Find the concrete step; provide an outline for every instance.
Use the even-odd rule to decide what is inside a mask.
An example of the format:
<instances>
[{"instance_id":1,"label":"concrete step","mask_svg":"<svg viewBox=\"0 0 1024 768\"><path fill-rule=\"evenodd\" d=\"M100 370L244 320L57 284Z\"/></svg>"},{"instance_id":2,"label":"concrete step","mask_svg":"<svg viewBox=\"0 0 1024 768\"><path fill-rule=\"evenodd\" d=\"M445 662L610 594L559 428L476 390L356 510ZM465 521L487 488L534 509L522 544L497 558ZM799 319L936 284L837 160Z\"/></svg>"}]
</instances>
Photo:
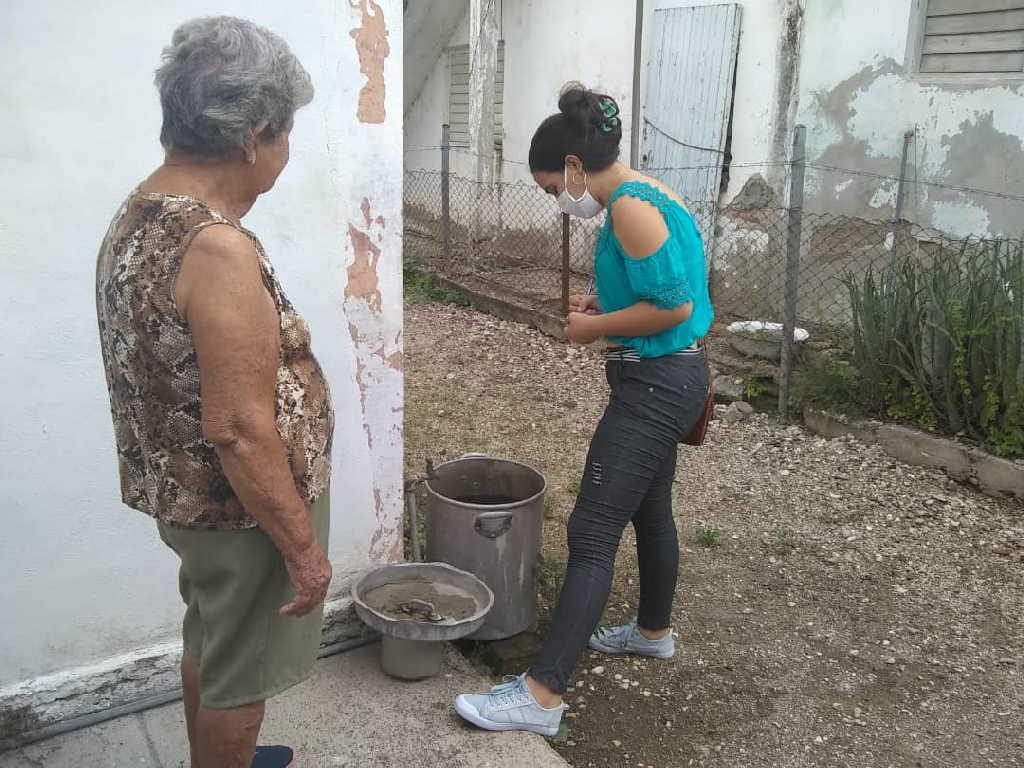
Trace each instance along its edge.
<instances>
[{"instance_id":1,"label":"concrete step","mask_svg":"<svg viewBox=\"0 0 1024 768\"><path fill-rule=\"evenodd\" d=\"M443 671L436 678L412 683L395 680L384 675L379 666L379 643L319 661L313 678L269 701L260 743L285 743L297 750L296 768L393 768L397 766L444 766L448 768L564 768L568 764L539 736L523 733L487 733L466 724L452 711L451 703L458 693L484 691L492 684L452 648L447 648ZM154 768L187 768L188 757L183 714L179 703L122 718L1 754L0 767L45 766L49 768L80 768L84 766L134 766Z\"/></svg>"}]
</instances>

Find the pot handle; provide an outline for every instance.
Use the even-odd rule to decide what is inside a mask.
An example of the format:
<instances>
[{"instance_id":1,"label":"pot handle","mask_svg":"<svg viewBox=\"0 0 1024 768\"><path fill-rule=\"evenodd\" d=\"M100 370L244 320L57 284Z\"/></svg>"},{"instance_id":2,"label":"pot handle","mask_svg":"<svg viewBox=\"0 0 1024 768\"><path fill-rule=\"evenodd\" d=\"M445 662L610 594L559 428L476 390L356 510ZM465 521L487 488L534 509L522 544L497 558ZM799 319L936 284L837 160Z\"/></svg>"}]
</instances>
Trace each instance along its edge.
<instances>
[{"instance_id":1,"label":"pot handle","mask_svg":"<svg viewBox=\"0 0 1024 768\"><path fill-rule=\"evenodd\" d=\"M511 529L512 525L513 513L505 511L493 511L491 512L483 512L476 515L474 522L474 529L480 535L490 539L496 539L505 534Z\"/></svg>"},{"instance_id":2,"label":"pot handle","mask_svg":"<svg viewBox=\"0 0 1024 768\"><path fill-rule=\"evenodd\" d=\"M491 458L488 454L481 452L470 452L462 455L459 459L474 459Z\"/></svg>"}]
</instances>

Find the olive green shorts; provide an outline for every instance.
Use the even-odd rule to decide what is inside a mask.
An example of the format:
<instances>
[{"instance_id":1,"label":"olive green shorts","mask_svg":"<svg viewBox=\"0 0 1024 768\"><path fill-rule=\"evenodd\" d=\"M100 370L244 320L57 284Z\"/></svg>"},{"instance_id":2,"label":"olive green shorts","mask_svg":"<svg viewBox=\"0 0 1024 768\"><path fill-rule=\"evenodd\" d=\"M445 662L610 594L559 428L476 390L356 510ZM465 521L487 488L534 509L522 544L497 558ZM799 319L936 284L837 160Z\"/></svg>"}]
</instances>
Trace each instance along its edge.
<instances>
[{"instance_id":1,"label":"olive green shorts","mask_svg":"<svg viewBox=\"0 0 1024 768\"><path fill-rule=\"evenodd\" d=\"M210 708L231 708L264 700L306 679L311 674L321 640L323 605L301 618L279 615L279 609L295 595L282 556L261 528L230 531L185 529L157 523L162 540L180 556L179 589L186 606L183 627L183 650L198 662L201 704ZM326 554L329 528L329 495L326 491L309 509L313 530Z\"/></svg>"}]
</instances>

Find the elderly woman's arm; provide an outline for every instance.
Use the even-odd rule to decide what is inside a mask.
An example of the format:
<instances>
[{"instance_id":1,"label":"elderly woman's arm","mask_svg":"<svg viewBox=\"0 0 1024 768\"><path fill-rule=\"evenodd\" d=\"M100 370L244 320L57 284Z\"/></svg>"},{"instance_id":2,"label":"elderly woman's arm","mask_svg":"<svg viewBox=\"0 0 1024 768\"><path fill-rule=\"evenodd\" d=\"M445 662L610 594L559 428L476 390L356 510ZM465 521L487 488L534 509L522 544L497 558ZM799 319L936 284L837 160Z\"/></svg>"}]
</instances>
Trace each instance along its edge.
<instances>
[{"instance_id":1,"label":"elderly woman's arm","mask_svg":"<svg viewBox=\"0 0 1024 768\"><path fill-rule=\"evenodd\" d=\"M281 552L296 591L295 599L281 609L283 613L302 616L324 600L332 571L313 532L306 506L297 491L284 446L275 425L275 396L280 344L279 316L264 283L254 244L242 233L227 226L214 225L200 232L188 248L174 288L178 309L192 331L200 376L203 434L216 449L224 471L240 501Z\"/></svg>"}]
</instances>

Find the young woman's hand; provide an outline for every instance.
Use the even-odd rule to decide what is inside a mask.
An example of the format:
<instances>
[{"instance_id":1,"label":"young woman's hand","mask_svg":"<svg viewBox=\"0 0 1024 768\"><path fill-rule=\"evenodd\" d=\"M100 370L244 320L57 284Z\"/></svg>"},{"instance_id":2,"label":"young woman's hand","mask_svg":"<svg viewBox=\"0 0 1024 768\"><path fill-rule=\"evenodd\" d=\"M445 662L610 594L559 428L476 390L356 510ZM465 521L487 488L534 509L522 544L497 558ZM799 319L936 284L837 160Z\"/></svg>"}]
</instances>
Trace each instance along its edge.
<instances>
[{"instance_id":1,"label":"young woman's hand","mask_svg":"<svg viewBox=\"0 0 1024 768\"><path fill-rule=\"evenodd\" d=\"M602 336L599 326L597 316L580 312L570 312L567 318L564 330L567 338L572 342L583 345L590 344Z\"/></svg>"},{"instance_id":2,"label":"young woman's hand","mask_svg":"<svg viewBox=\"0 0 1024 768\"><path fill-rule=\"evenodd\" d=\"M592 294L574 294L569 296L569 311L590 314L597 314L602 312L597 296Z\"/></svg>"}]
</instances>

